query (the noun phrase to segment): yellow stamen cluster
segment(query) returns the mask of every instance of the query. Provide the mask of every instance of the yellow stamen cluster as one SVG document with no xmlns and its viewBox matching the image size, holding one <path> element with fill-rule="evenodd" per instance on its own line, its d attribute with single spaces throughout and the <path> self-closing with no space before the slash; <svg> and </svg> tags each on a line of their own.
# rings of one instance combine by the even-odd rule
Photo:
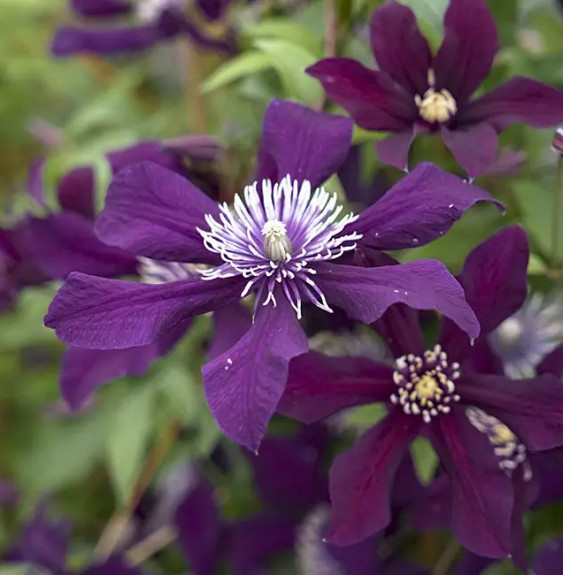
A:
<svg viewBox="0 0 563 575">
<path fill-rule="evenodd" d="M 457 104 L 455 99 L 451 93 L 447 90 L 443 89 L 436 91 L 435 86 L 435 75 L 431 68 L 428 72 L 428 83 L 429 87 L 422 96 L 415 94 L 415 102 L 419 110 L 419 113 L 422 119 L 429 123 L 441 123 L 449 121 L 457 112 Z"/>
</svg>

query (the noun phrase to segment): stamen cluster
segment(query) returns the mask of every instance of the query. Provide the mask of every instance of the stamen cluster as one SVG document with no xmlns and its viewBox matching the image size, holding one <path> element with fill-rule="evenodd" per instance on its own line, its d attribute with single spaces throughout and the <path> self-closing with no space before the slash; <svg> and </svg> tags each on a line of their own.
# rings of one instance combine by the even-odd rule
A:
<svg viewBox="0 0 563 575">
<path fill-rule="evenodd" d="M 457 104 L 455 99 L 451 93 L 447 89 L 435 90 L 435 75 L 431 68 L 428 72 L 428 83 L 429 87 L 422 96 L 416 94 L 414 99 L 422 119 L 431 124 L 436 122 L 441 123 L 449 121 L 457 112 Z"/>
<path fill-rule="evenodd" d="M 456 394 L 454 381 L 460 377 L 460 365 L 456 362 L 449 364 L 447 360 L 447 354 L 442 350 L 440 345 L 436 345 L 432 350 L 426 350 L 422 356 L 411 354 L 400 357 L 396 360 L 397 369 L 393 374 L 393 379 L 398 388 L 398 392 L 390 397 L 392 403 L 401 405 L 405 414 L 421 415 L 425 423 L 429 423 L 433 417 L 437 416 L 441 413 L 449 413 L 451 409 L 451 404 L 460 400 L 460 396 Z"/>
</svg>

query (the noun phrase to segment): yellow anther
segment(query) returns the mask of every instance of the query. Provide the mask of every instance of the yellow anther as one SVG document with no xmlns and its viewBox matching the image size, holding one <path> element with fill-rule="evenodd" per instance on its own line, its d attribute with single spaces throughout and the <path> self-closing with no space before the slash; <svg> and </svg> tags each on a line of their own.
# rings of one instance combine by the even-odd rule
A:
<svg viewBox="0 0 563 575">
<path fill-rule="evenodd" d="M 516 441 L 516 437 L 512 431 L 505 425 L 501 423 L 497 423 L 499 424 L 494 425 L 491 436 L 491 442 L 495 445 L 499 445 L 508 443 Z"/>
<path fill-rule="evenodd" d="M 416 385 L 414 391 L 421 401 L 422 405 L 429 399 L 433 398 L 437 395 L 439 395 L 440 388 L 435 378 L 428 374 L 424 374 L 420 379 Z"/>
<path fill-rule="evenodd" d="M 433 123 L 437 122 L 442 123 L 451 119 L 457 112 L 457 105 L 455 99 L 449 91 L 444 89 L 437 91 L 431 87 L 424 93 L 423 97 L 415 95 L 415 102 L 418 108 L 421 118 L 429 123 Z"/>
</svg>

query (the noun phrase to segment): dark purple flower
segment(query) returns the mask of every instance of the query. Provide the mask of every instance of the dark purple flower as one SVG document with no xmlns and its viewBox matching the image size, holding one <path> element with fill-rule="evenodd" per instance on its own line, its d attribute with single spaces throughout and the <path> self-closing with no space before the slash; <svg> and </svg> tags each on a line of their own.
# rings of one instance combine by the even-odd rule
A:
<svg viewBox="0 0 563 575">
<path fill-rule="evenodd" d="M 78 14 L 87 18 L 96 18 L 108 21 L 113 25 L 62 26 L 56 33 L 51 49 L 55 56 L 67 56 L 80 53 L 111 54 L 141 50 L 148 48 L 160 42 L 185 34 L 200 47 L 226 53 L 233 53 L 236 48 L 232 37 L 217 39 L 210 36 L 200 29 L 199 25 L 184 13 L 183 0 L 142 0 L 132 3 L 119 0 L 71 0 L 72 9 Z M 200 8 L 210 8 L 203 12 L 210 17 L 217 18 L 221 12 L 221 6 L 217 6 L 217 0 L 199 0 Z M 132 24 L 126 20 L 121 23 L 121 16 L 129 16 L 138 22 Z M 112 24 L 116 18 L 118 23 Z"/>
<path fill-rule="evenodd" d="M 397 358 L 395 368 L 363 358 L 332 358 L 315 353 L 309 353 L 293 360 L 285 393 L 278 408 L 281 412 L 306 422 L 312 422 L 350 406 L 384 401 L 390 406 L 387 417 L 365 433 L 353 448 L 336 459 L 331 470 L 331 497 L 333 509 L 329 539 L 340 544 L 353 543 L 383 528 L 390 520 L 389 495 L 396 471 L 413 439 L 422 433 L 431 439 L 451 484 L 451 527 L 455 535 L 468 549 L 486 557 L 505 557 L 514 553 L 519 561 L 522 556 L 520 518 L 528 503 L 528 495 L 520 498 L 530 480 L 527 453 L 551 449 L 563 443 L 563 387 L 558 379 L 548 374 L 528 380 L 513 380 L 481 370 L 480 344 L 488 334 L 522 305 L 526 297 L 528 250 L 526 234 L 520 227 L 508 227 L 484 242 L 469 255 L 458 279 L 481 324 L 482 334 L 472 347 L 466 334 L 447 318 L 443 322 L 437 346 L 427 352 L 415 314 L 403 306 L 392 308 L 376 325 L 389 341 Z"/>
<path fill-rule="evenodd" d="M 320 61 L 307 70 L 320 81 L 331 98 L 348 111 L 358 125 L 368 130 L 393 132 L 392 136 L 376 144 L 381 161 L 406 170 L 410 145 L 417 134 L 428 132 L 439 132 L 444 142 L 471 178 L 485 173 L 494 160 L 497 148 L 497 134 L 513 123 L 525 123 L 535 127 L 550 127 L 563 122 L 563 92 L 527 78 L 515 77 L 483 96 L 471 99 L 472 95 L 490 71 L 498 46 L 497 30 L 491 13 L 484 0 L 452 0 L 444 18 L 445 37 L 437 54 L 432 56 L 428 43 L 419 31 L 414 14 L 409 8 L 393 1 L 385 3 L 374 11 L 371 22 L 371 46 L 379 67 L 378 71 L 371 70 L 354 60 L 342 58 L 332 58 Z"/>
<path fill-rule="evenodd" d="M 368 269 L 335 261 L 357 248 L 398 249 L 426 243 L 443 234 L 474 202 L 491 199 L 486 192 L 428 164 L 421 165 L 361 216 L 342 216 L 336 197 L 318 186 L 340 166 L 349 149 L 353 125 L 348 118 L 324 115 L 290 102 L 274 101 L 267 110 L 258 170 L 259 180 L 235 198 L 233 206 L 217 205 L 185 179 L 152 163 L 141 163 L 122 170 L 114 179 L 108 192 L 106 206 L 96 222 L 100 239 L 134 253 L 157 260 L 202 263 L 210 266 L 201 277 L 154 286 L 73 274 L 55 297 L 45 323 L 56 330 L 59 338 L 69 344 L 92 349 L 122 349 L 155 343 L 188 318 L 225 307 L 252 293 L 256 294 L 254 324 L 233 347 L 204 366 L 203 377 L 208 403 L 222 430 L 233 439 L 255 451 L 284 389 L 290 359 L 307 351 L 308 343 L 299 321 L 303 304 L 311 304 L 330 312 L 333 305 L 342 308 L 352 318 L 369 323 L 379 318 L 393 303 L 404 302 L 418 309 L 435 309 L 452 318 L 474 338 L 479 332 L 474 315 L 463 299 L 463 290 L 441 263 L 432 259 Z"/>
</svg>

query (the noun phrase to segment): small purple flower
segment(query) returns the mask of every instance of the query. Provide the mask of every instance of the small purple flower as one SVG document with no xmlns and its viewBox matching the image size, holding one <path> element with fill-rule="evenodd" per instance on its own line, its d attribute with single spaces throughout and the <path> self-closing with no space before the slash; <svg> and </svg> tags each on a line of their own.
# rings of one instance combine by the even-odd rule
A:
<svg viewBox="0 0 563 575">
<path fill-rule="evenodd" d="M 64 26 L 58 30 L 53 40 L 51 49 L 55 56 L 67 56 L 80 53 L 111 54 L 146 49 L 160 42 L 185 34 L 200 47 L 230 54 L 236 50 L 233 38 L 216 39 L 205 34 L 196 23 L 184 13 L 185 4 L 184 0 L 140 0 L 136 2 L 125 2 L 121 0 L 71 0 L 73 12 L 85 18 L 95 18 L 112 22 L 126 16 L 131 16 L 138 24 L 125 23 L 109 26 Z M 198 5 L 208 17 L 214 19 L 220 16 L 223 6 L 217 6 L 217 0 L 199 0 Z"/>
<path fill-rule="evenodd" d="M 342 210 L 335 197 L 318 186 L 340 166 L 349 149 L 353 125 L 348 118 L 319 114 L 294 103 L 274 101 L 266 112 L 257 181 L 236 198 L 232 207 L 217 205 L 186 180 L 151 163 L 141 163 L 122 170 L 110 185 L 105 209 L 97 220 L 97 233 L 104 242 L 155 260 L 210 265 L 201 277 L 155 286 L 72 274 L 53 301 L 45 321 L 68 344 L 93 349 L 121 349 L 152 344 L 194 316 L 233 304 L 251 293 L 255 295 L 254 321 L 250 329 L 230 348 L 203 367 L 203 377 L 208 403 L 222 430 L 233 439 L 255 451 L 283 391 L 290 359 L 307 351 L 307 338 L 298 321 L 302 305 L 310 303 L 327 311 L 339 306 L 351 317 L 368 323 L 378 319 L 391 304 L 402 301 L 418 309 L 436 309 L 453 319 L 474 338 L 479 328 L 458 284 L 441 263 L 432 260 L 372 268 L 350 265 L 344 257 L 355 249 L 397 249 L 426 243 L 443 234 L 474 202 L 492 199 L 486 192 L 428 164 L 419 166 L 377 203 L 358 216 L 340 216 Z"/>
<path fill-rule="evenodd" d="M 563 444 L 563 387 L 556 377 L 545 375 L 529 380 L 511 380 L 502 375 L 491 375 L 482 345 L 487 335 L 523 304 L 526 294 L 528 251 L 526 234 L 520 227 L 508 227 L 484 242 L 469 255 L 459 278 L 469 302 L 480 321 L 482 334 L 471 347 L 468 336 L 447 318 L 443 321 L 438 344 L 426 352 L 416 313 L 405 306 L 393 306 L 375 326 L 387 339 L 397 358 L 395 368 L 363 358 L 332 358 L 313 352 L 292 360 L 286 391 L 278 407 L 281 412 L 305 422 L 313 422 L 351 406 L 377 402 L 387 402 L 389 410 L 385 419 L 365 433 L 351 450 L 336 459 L 331 470 L 332 513 L 329 540 L 344 545 L 356 542 L 386 526 L 390 519 L 389 495 L 396 471 L 414 438 L 422 433 L 431 439 L 451 484 L 451 527 L 460 542 L 475 553 L 489 557 L 505 557 L 513 553 L 520 563 L 522 552 L 520 521 L 529 500 L 521 496 L 530 480 L 528 452 L 548 450 Z"/>
<path fill-rule="evenodd" d="M 527 78 L 515 77 L 491 92 L 475 99 L 470 98 L 490 71 L 498 45 L 497 28 L 485 0 L 452 0 L 444 17 L 445 39 L 434 57 L 426 40 L 419 31 L 414 14 L 409 8 L 393 1 L 385 3 L 374 11 L 371 22 L 371 45 L 379 67 L 378 71 L 372 71 L 353 59 L 333 58 L 320 61 L 309 68 L 308 72 L 322 83 L 329 97 L 348 111 L 358 125 L 368 130 L 393 132 L 392 136 L 376 144 L 381 161 L 406 170 L 410 145 L 417 134 L 429 132 L 440 134 L 444 142 L 471 178 L 485 173 L 494 160 L 497 148 L 498 133 L 515 123 L 523 123 L 540 128 L 555 126 L 563 121 L 563 92 Z"/>
</svg>

